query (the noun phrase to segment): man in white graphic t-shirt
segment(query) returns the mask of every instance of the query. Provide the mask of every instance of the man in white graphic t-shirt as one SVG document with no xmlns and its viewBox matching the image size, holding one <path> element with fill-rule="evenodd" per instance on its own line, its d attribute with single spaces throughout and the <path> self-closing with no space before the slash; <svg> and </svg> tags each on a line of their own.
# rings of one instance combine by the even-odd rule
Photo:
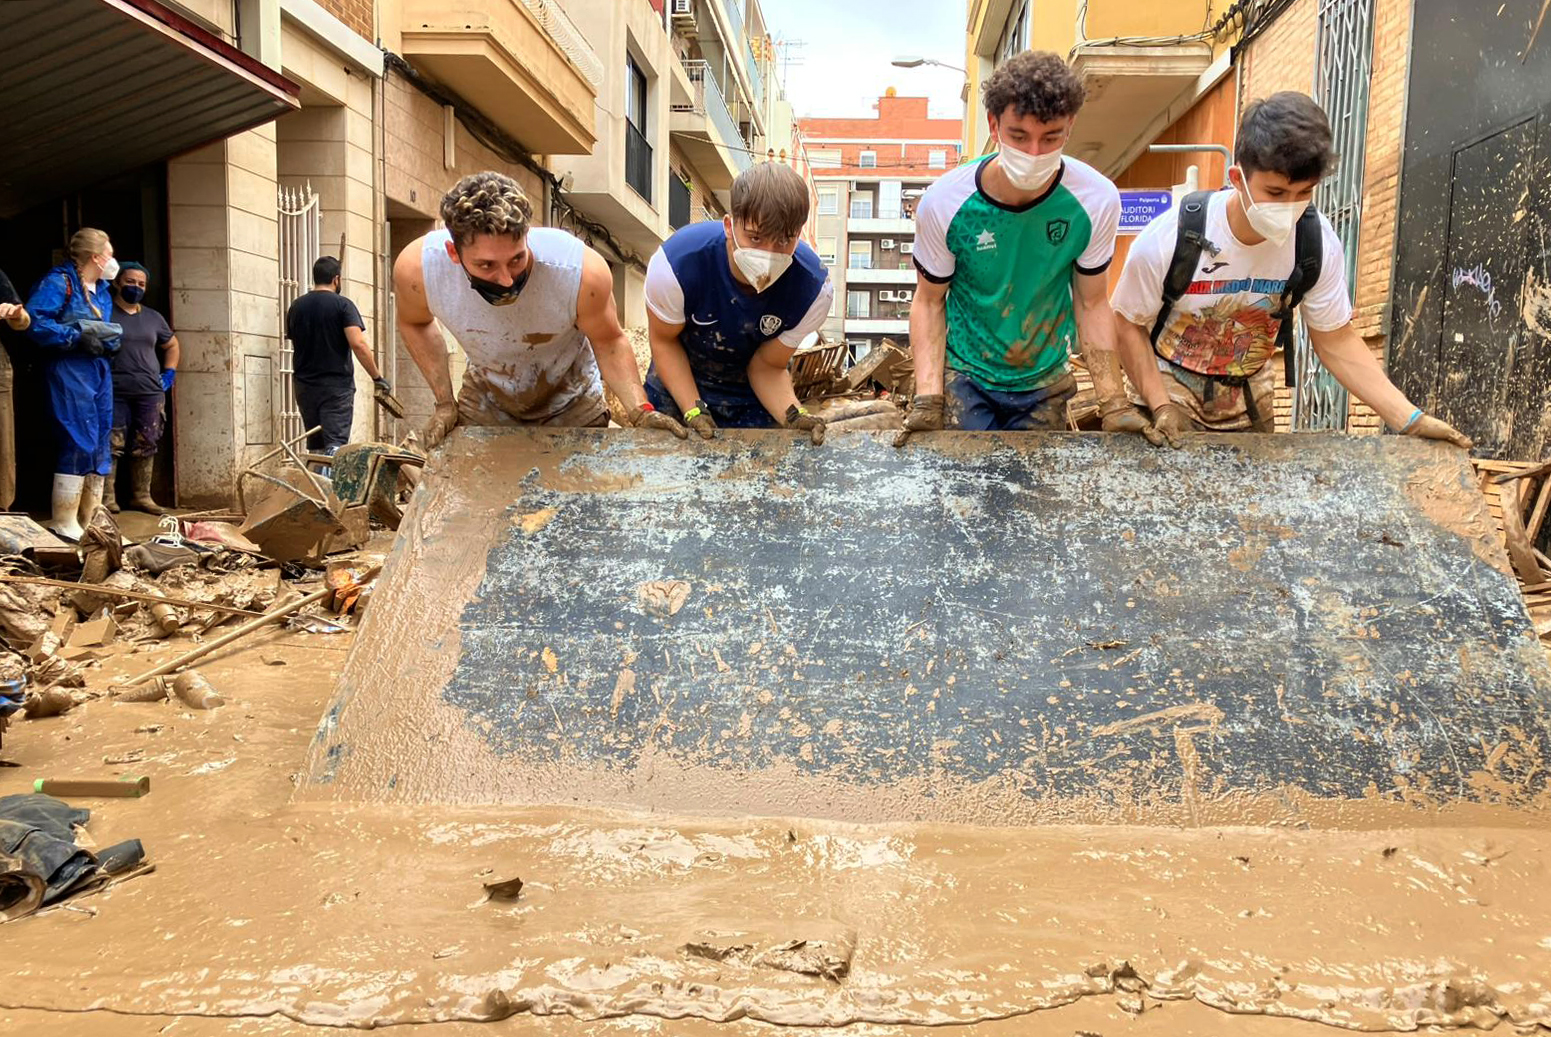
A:
<svg viewBox="0 0 1551 1037">
<path fill-rule="evenodd" d="M 1181 219 L 1178 206 L 1154 221 L 1133 242 L 1112 300 L 1119 334 L 1136 346 L 1152 337 L 1157 366 L 1144 368 L 1136 394 L 1152 413 L 1147 438 L 1179 445 L 1181 435 L 1194 431 L 1274 431 L 1274 395 L 1280 363 L 1273 363 L 1281 321 L 1276 312 L 1297 262 L 1295 230 L 1319 182 L 1334 166 L 1331 131 L 1325 114 L 1308 96 L 1288 90 L 1247 106 L 1239 128 L 1230 178 L 1233 190 L 1216 193 L 1206 201 L 1205 236 L 1193 276 L 1161 325 L 1157 327 Z M 1321 213 L 1318 277 L 1304 292 L 1299 309 L 1319 360 L 1341 384 L 1398 432 L 1471 448 L 1472 441 L 1441 420 L 1424 414 L 1392 382 L 1352 325 L 1343 246 Z"/>
</svg>

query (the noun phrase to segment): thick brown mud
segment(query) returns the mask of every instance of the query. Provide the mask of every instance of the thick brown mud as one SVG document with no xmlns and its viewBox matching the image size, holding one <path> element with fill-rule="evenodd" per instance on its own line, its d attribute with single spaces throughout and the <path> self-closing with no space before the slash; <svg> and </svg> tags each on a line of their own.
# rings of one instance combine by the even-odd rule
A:
<svg viewBox="0 0 1551 1037">
<path fill-rule="evenodd" d="M 173 704 L 89 703 L 64 716 L 17 725 L 6 754 L 24 766 L 0 772 L 0 794 L 20 791 L 35 775 L 150 773 L 154 792 L 140 801 L 93 801 L 92 841 L 144 840 L 157 871 L 3 929 L 8 968 L 0 1020 L 33 1020 L 36 1010 L 89 1013 L 17 1033 L 140 1033 L 123 1019 L 154 1016 L 167 1033 L 289 1032 L 284 1025 L 367 1027 L 547 1017 L 546 1032 L 743 1033 L 752 1023 L 857 1027 L 856 1034 L 902 1033 L 919 1026 L 978 1024 L 984 1033 L 1029 1033 L 1030 1017 L 1098 1032 L 1160 1018 L 1156 1031 L 1268 1033 L 1271 1021 L 1367 1030 L 1551 1025 L 1551 832 L 1483 827 L 1311 832 L 1258 828 L 876 826 L 778 819 L 726 820 L 557 809 L 398 807 L 285 802 L 316 715 L 344 657 L 339 636 L 277 633 L 201 668 L 229 704 L 201 713 Z M 488 900 L 484 884 L 518 876 L 525 884 L 517 901 Z M 155 659 L 144 653 L 105 666 L 104 684 Z M 139 752 L 131 765 L 102 764 Z"/>
</svg>

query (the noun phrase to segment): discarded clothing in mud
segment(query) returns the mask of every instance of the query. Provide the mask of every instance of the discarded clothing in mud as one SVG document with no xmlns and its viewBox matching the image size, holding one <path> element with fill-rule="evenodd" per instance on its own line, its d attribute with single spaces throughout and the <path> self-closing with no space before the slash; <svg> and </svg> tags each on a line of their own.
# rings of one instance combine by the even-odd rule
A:
<svg viewBox="0 0 1551 1037">
<path fill-rule="evenodd" d="M 0 919 L 10 920 L 65 898 L 94 885 L 111 872 L 123 871 L 140 863 L 144 852 L 136 839 L 103 850 L 100 856 L 76 845 L 74 829 L 86 825 L 91 812 L 45 794 L 14 794 L 0 799 Z M 41 897 L 35 895 L 40 882 L 43 890 Z"/>
</svg>

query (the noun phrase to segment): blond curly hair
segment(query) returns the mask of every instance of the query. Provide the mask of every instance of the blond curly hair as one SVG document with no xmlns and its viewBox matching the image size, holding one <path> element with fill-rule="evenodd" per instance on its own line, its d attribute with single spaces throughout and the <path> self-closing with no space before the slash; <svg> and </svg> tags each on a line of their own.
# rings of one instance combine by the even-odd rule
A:
<svg viewBox="0 0 1551 1037">
<path fill-rule="evenodd" d="M 468 245 L 477 235 L 509 235 L 519 238 L 525 236 L 531 224 L 532 206 L 518 183 L 510 177 L 493 171 L 465 175 L 441 200 L 440 216 L 458 248 Z"/>
</svg>

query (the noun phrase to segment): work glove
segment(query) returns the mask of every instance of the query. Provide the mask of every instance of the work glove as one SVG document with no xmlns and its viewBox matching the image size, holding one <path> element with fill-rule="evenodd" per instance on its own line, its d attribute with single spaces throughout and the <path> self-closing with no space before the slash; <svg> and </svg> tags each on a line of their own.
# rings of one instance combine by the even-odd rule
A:
<svg viewBox="0 0 1551 1037">
<path fill-rule="evenodd" d="M 1424 414 L 1417 418 L 1405 429 L 1404 434 L 1423 439 L 1445 441 L 1467 451 L 1473 447 L 1473 441 L 1440 419 Z"/>
<path fill-rule="evenodd" d="M 1123 397 L 1115 400 L 1108 401 L 1101 405 L 1101 429 L 1106 432 L 1129 433 L 1141 434 L 1153 446 L 1162 446 L 1166 439 L 1141 412 L 1138 408 Z"/>
<path fill-rule="evenodd" d="M 808 432 L 812 445 L 821 445 L 824 440 L 826 425 L 825 419 L 816 415 L 811 414 L 796 404 L 788 406 L 784 419 L 784 426 L 789 429 Z"/>
<path fill-rule="evenodd" d="M 717 426 L 704 401 L 697 399 L 693 407 L 684 414 L 684 424 L 695 431 L 702 439 L 709 440 L 715 438 Z"/>
<path fill-rule="evenodd" d="M 423 433 L 424 449 L 429 451 L 439 446 L 451 431 L 457 426 L 459 417 L 456 403 L 437 403 L 432 418 Z"/>
<path fill-rule="evenodd" d="M 1177 449 L 1182 446 L 1184 437 L 1196 431 L 1193 419 L 1183 407 L 1171 402 L 1155 408 L 1152 413 L 1152 427 L 1155 435 L 1146 437 L 1155 445 L 1162 445 L 1166 441 L 1170 447 Z"/>
<path fill-rule="evenodd" d="M 944 428 L 945 398 L 943 394 L 918 394 L 913 396 L 904 423 L 904 427 L 896 436 L 893 442 L 894 447 L 903 447 L 913 432 L 939 431 Z"/>
<path fill-rule="evenodd" d="M 176 376 L 176 369 L 163 369 L 161 373 L 161 382 L 164 393 L 171 391 L 174 385 Z"/>
<path fill-rule="evenodd" d="M 90 319 L 86 319 L 78 321 L 79 336 L 76 347 L 91 357 L 100 357 L 117 351 L 122 327 L 114 323 Z"/>
<path fill-rule="evenodd" d="M 650 403 L 639 405 L 630 416 L 631 425 L 635 428 L 668 431 L 681 440 L 687 439 L 689 430 L 671 417 L 656 410 Z"/>
<path fill-rule="evenodd" d="M 391 395 L 392 391 L 391 385 L 386 378 L 379 376 L 373 380 L 374 389 L 379 393 Z"/>
</svg>

